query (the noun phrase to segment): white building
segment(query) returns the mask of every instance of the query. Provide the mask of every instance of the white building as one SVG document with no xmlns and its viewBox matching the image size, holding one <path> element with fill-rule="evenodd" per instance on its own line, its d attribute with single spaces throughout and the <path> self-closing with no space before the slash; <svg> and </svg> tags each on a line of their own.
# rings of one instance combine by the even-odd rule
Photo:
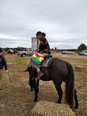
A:
<svg viewBox="0 0 87 116">
<path fill-rule="evenodd" d="M 31 47 L 33 51 L 38 51 L 39 43 L 39 41 L 35 38 L 37 37 L 32 37 L 31 40 L 31 44 L 32 46 Z"/>
</svg>

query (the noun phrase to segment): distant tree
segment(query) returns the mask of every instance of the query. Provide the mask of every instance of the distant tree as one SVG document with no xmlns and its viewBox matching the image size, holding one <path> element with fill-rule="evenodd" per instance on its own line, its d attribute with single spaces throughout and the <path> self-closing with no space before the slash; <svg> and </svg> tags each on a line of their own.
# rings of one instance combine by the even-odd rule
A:
<svg viewBox="0 0 87 116">
<path fill-rule="evenodd" d="M 21 47 L 17 47 L 16 49 L 17 51 L 21 51 Z"/>
<path fill-rule="evenodd" d="M 6 53 L 10 48 L 6 47 L 8 48 L 5 48 Z"/>
<path fill-rule="evenodd" d="M 87 46 L 86 45 L 82 43 L 83 44 L 80 44 L 79 48 L 78 46 L 78 51 L 86 50 L 87 48 Z"/>
<path fill-rule="evenodd" d="M 0 51 L 2 51 L 2 48 L 0 46 Z"/>
</svg>

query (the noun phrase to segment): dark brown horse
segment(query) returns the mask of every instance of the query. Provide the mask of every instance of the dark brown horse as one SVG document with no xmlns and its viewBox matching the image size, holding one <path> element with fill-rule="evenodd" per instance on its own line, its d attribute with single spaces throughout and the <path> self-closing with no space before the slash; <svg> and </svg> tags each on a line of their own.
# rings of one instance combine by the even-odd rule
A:
<svg viewBox="0 0 87 116">
<path fill-rule="evenodd" d="M 78 102 L 77 95 L 76 91 L 74 87 L 74 74 L 73 69 L 70 63 L 67 62 L 57 58 L 51 58 L 51 59 L 48 64 L 48 67 L 42 67 L 40 68 L 41 70 L 44 74 L 45 75 L 40 78 L 40 79 L 44 81 L 48 81 L 52 80 L 54 82 L 56 90 L 57 90 L 59 96 L 58 99 L 58 103 L 61 103 L 62 96 L 63 92 L 61 86 L 62 82 L 63 82 L 67 83 L 65 85 L 65 97 L 66 101 L 70 106 L 72 109 L 74 104 L 73 103 L 75 98 L 75 108 L 78 108 Z M 28 66 L 27 71 L 29 72 L 30 78 L 30 80 L 31 78 L 34 86 L 35 94 L 35 96 L 34 101 L 38 101 L 38 85 L 39 81 L 35 81 L 36 76 L 37 78 L 37 73 L 36 69 L 32 68 L 34 67 Z"/>
</svg>

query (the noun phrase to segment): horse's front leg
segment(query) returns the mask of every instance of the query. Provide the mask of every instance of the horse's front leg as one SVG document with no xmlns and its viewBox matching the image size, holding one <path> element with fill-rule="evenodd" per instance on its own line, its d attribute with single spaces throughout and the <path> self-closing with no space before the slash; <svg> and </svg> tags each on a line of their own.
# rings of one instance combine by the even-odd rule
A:
<svg viewBox="0 0 87 116">
<path fill-rule="evenodd" d="M 39 80 L 35 81 L 37 80 L 34 81 L 34 85 L 35 95 L 34 102 L 37 102 L 38 100 L 38 95 L 39 89 L 38 91 Z"/>
<path fill-rule="evenodd" d="M 34 89 L 34 77 L 32 76 L 30 76 L 29 80 L 29 84 L 32 92 Z"/>
</svg>

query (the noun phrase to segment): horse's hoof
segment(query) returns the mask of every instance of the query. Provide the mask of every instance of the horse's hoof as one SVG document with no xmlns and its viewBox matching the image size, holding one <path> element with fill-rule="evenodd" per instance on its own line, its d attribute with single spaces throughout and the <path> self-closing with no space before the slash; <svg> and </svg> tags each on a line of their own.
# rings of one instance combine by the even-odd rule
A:
<svg viewBox="0 0 87 116">
<path fill-rule="evenodd" d="M 61 104 L 61 101 L 57 101 L 58 104 Z"/>
<path fill-rule="evenodd" d="M 75 106 L 75 109 L 78 109 L 78 106 Z"/>
<path fill-rule="evenodd" d="M 38 102 L 38 100 L 36 99 L 34 99 L 34 102 Z"/>
<path fill-rule="evenodd" d="M 34 89 L 31 89 L 32 92 Z"/>
</svg>

